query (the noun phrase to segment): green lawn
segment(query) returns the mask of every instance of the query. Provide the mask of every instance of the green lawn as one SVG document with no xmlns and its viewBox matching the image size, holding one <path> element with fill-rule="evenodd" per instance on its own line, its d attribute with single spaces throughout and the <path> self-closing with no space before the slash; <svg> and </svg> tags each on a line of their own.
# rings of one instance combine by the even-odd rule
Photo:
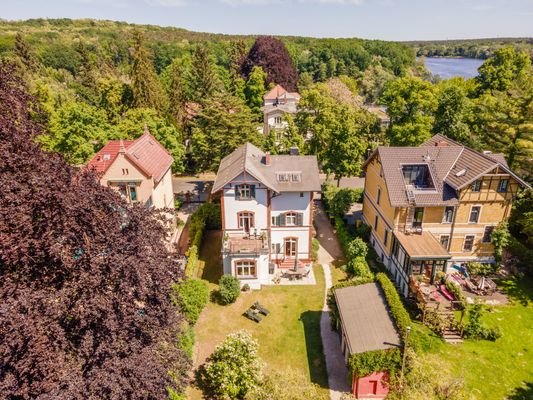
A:
<svg viewBox="0 0 533 400">
<path fill-rule="evenodd" d="M 513 278 L 500 283 L 513 302 L 509 305 L 493 307 L 491 312 L 484 315 L 483 320 L 488 326 L 499 326 L 504 335 L 495 342 L 466 340 L 462 345 L 435 345 L 433 351 L 429 351 L 425 356 L 429 364 L 437 368 L 439 364 L 445 365 L 452 375 L 463 378 L 467 389 L 475 399 L 533 399 L 533 278 Z"/>
<path fill-rule="evenodd" d="M 203 312 L 195 328 L 196 336 L 196 358 L 195 365 L 201 364 L 212 352 L 217 344 L 223 341 L 227 334 L 243 329 L 249 331 L 259 342 L 259 354 L 269 369 L 279 371 L 298 370 L 312 381 L 322 387 L 323 398 L 328 399 L 327 377 L 320 335 L 320 317 L 323 304 L 324 276 L 321 266 L 315 266 L 314 271 L 317 282 L 315 286 L 267 286 L 260 290 L 241 294 L 236 303 L 225 307 L 211 302 Z M 211 282 L 211 288 L 215 289 L 222 268 L 220 262 L 220 236 L 209 232 L 200 253 L 201 264 L 198 269 L 198 276 Z M 242 314 L 254 301 L 258 301 L 265 307 L 272 313 L 258 324 L 247 319 Z M 193 388 L 189 393 L 189 399 L 201 399 L 201 392 Z"/>
</svg>

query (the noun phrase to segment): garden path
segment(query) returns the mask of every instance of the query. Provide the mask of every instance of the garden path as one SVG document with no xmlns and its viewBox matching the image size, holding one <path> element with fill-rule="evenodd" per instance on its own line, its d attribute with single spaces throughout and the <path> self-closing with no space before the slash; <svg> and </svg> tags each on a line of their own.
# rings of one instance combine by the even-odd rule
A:
<svg viewBox="0 0 533 400">
<path fill-rule="evenodd" d="M 316 202 L 314 219 L 317 232 L 317 237 L 320 243 L 320 247 L 318 253 L 318 262 L 322 264 L 325 277 L 325 286 L 324 303 L 320 323 L 321 335 L 328 376 L 328 385 L 330 389 L 330 400 L 340 400 L 343 393 L 350 392 L 350 387 L 347 381 L 348 372 L 346 366 L 344 356 L 341 349 L 341 345 L 339 336 L 331 327 L 331 322 L 327 300 L 328 289 L 332 287 L 332 278 L 329 264 L 335 260 L 343 257 L 341 248 L 334 231 L 326 215 L 320 202 Z"/>
</svg>

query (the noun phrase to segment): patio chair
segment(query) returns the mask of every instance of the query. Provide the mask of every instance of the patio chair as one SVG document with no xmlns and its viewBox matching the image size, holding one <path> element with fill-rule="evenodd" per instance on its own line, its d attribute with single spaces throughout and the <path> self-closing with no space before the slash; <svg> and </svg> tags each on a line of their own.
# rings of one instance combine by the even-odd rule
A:
<svg viewBox="0 0 533 400">
<path fill-rule="evenodd" d="M 270 314 L 270 311 L 263 307 L 262 307 L 258 301 L 256 301 L 253 305 L 253 309 L 254 307 L 257 311 L 266 316 Z"/>
<path fill-rule="evenodd" d="M 308 269 L 303 273 L 302 277 L 303 275 L 303 278 L 307 278 L 309 275 L 311 270 L 310 268 L 306 268 Z"/>
<path fill-rule="evenodd" d="M 247 318 L 258 323 L 260 323 L 262 319 L 253 309 L 250 308 L 246 310 L 244 314 Z"/>
</svg>

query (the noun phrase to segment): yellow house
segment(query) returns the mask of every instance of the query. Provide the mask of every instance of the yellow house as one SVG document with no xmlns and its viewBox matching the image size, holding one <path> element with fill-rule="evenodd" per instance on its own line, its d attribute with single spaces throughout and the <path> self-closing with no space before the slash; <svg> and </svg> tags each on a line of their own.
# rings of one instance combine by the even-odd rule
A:
<svg viewBox="0 0 533 400">
<path fill-rule="evenodd" d="M 130 203 L 141 203 L 149 207 L 174 209 L 174 200 L 171 167 L 173 163 L 173 158 L 170 154 L 146 129 L 144 134 L 135 140 L 113 140 L 108 142 L 89 162 L 87 166 L 98 173 L 101 184 L 116 190 Z"/>
<path fill-rule="evenodd" d="M 509 169 L 503 155 L 475 151 L 441 135 L 437 135 L 418 147 L 379 147 L 364 164 L 366 178 L 363 205 L 363 219 L 371 228 L 371 243 L 380 258 L 393 275 L 402 294 L 407 295 L 410 275 L 424 275 L 432 281 L 439 271 L 446 272 L 448 266 L 474 261 L 494 263 L 491 235 L 494 228 L 509 217 L 513 200 L 519 188 L 530 186 Z"/>
</svg>

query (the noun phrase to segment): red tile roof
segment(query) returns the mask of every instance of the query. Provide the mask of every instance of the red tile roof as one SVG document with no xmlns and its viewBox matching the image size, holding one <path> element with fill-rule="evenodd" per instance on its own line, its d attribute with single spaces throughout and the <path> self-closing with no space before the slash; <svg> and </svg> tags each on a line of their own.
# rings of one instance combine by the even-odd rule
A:
<svg viewBox="0 0 533 400">
<path fill-rule="evenodd" d="M 274 100 L 288 92 L 279 84 L 275 86 L 271 91 L 264 95 L 264 99 L 267 100 Z"/>
<path fill-rule="evenodd" d="M 93 158 L 87 165 L 89 168 L 93 168 L 100 173 L 105 173 L 115 160 L 120 152 L 121 145 L 124 145 L 125 156 L 146 175 L 153 178 L 158 183 L 171 166 L 173 162 L 173 158 L 167 150 L 146 130 L 143 135 L 134 141 L 125 141 L 117 140 L 109 141 Z"/>
</svg>

